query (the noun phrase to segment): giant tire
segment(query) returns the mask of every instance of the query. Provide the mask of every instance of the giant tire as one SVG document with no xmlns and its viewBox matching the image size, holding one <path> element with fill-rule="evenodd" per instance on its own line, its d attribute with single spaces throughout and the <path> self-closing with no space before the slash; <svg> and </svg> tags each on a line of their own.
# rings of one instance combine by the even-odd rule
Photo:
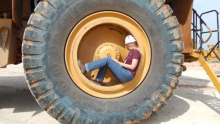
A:
<svg viewBox="0 0 220 124">
<path fill-rule="evenodd" d="M 25 30 L 23 44 L 23 61 L 26 79 L 29 85 L 31 91 L 42 108 L 44 108 L 52 117 L 57 119 L 60 123 L 101 123 L 105 124 L 110 123 L 115 124 L 122 123 L 137 122 L 141 120 L 150 118 L 153 115 L 164 105 L 171 95 L 178 82 L 178 78 L 181 74 L 182 70 L 181 65 L 183 62 L 184 57 L 181 53 L 183 49 L 183 42 L 179 40 L 182 37 L 181 30 L 177 28 L 178 22 L 175 16 L 172 16 L 172 11 L 170 7 L 164 3 L 164 0 L 125 0 L 118 2 L 118 0 L 47 0 L 47 1 L 39 3 L 34 12 L 29 19 L 27 28 Z M 99 12 L 104 10 L 115 11 L 123 13 L 135 19 L 140 24 L 147 34 L 150 40 L 152 56 L 150 68 L 142 83 L 132 92 L 119 98 L 109 99 L 105 99 L 94 97 L 84 92 L 78 87 L 75 84 L 71 78 L 66 68 L 64 56 L 66 40 L 72 29 L 80 20 L 93 13 Z M 78 13 L 71 15 L 71 11 Z M 82 5 L 90 5 L 86 7 Z"/>
</svg>

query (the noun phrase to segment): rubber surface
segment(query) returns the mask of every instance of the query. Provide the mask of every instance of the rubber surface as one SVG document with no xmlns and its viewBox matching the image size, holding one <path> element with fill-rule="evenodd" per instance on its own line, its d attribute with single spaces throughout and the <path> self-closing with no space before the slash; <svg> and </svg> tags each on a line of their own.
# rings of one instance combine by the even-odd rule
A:
<svg viewBox="0 0 220 124">
<path fill-rule="evenodd" d="M 52 117 L 56 118 L 59 122 L 64 124 L 75 123 L 92 124 L 101 123 L 106 124 L 110 123 L 113 124 L 137 122 L 143 119 L 147 119 L 156 114 L 161 107 L 166 104 L 166 102 L 171 96 L 178 82 L 178 76 L 180 76 L 182 71 L 181 65 L 183 62 L 184 57 L 181 53 L 183 49 L 183 42 L 179 40 L 182 37 L 181 30 L 177 28 L 178 22 L 175 16 L 172 16 L 172 11 L 170 7 L 164 3 L 165 0 L 107 0 L 83 0 L 79 1 L 73 0 L 48 0 L 44 2 L 40 2 L 31 16 L 28 22 L 28 25 L 25 31 L 22 49 L 23 53 L 23 60 L 26 78 L 32 93 L 38 102 Z M 149 37 L 152 50 L 152 59 L 150 69 L 141 85 L 133 92 L 125 96 L 114 99 L 102 99 L 93 97 L 85 93 L 78 88 L 71 79 L 66 69 L 64 59 L 65 43 L 68 36 L 74 26 L 82 19 L 90 14 L 104 10 L 115 11 L 126 14 L 135 19 L 143 28 Z"/>
</svg>

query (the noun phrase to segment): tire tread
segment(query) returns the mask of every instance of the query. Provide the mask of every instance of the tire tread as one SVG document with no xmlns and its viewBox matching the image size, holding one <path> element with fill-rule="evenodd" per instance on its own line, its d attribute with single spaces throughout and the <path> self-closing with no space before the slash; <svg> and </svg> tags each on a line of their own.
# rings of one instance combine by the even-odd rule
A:
<svg viewBox="0 0 220 124">
<path fill-rule="evenodd" d="M 168 28 L 166 29 L 171 29 L 176 27 L 180 24 L 179 23 L 177 19 L 176 16 L 170 16 L 164 20 L 164 25 Z"/>
<path fill-rule="evenodd" d="M 56 13 L 56 9 L 50 4 L 48 2 L 44 2 L 43 1 L 39 2 L 34 11 L 37 13 L 38 13 L 51 20 L 52 20 Z"/>
<path fill-rule="evenodd" d="M 43 108 L 46 110 L 48 109 L 48 105 L 50 105 L 56 101 L 59 97 L 52 91 L 54 90 L 49 90 L 43 94 L 39 96 L 37 96 L 38 101 L 42 107 Z"/>
<path fill-rule="evenodd" d="M 152 10 L 157 11 L 163 4 L 164 6 L 165 0 L 151 0 L 151 6 L 150 4 L 151 9 L 154 9 Z"/>
<path fill-rule="evenodd" d="M 45 42 L 46 36 L 46 32 L 37 28 L 29 26 L 25 29 L 25 32 L 23 38 L 25 40 L 32 41 L 41 42 Z"/>
<path fill-rule="evenodd" d="M 170 15 L 171 17 L 173 12 L 170 6 L 168 5 L 164 5 L 157 10 L 157 15 L 163 20 L 169 17 Z"/>
<path fill-rule="evenodd" d="M 36 67 L 38 68 L 34 68 L 26 70 L 25 69 L 26 73 L 25 71 L 26 80 L 27 80 L 29 84 L 34 83 L 40 81 L 44 79 L 46 79 L 46 75 L 44 69 L 43 68 L 45 67 Z"/>
<path fill-rule="evenodd" d="M 49 25 L 48 20 L 43 16 L 37 13 L 33 13 L 33 15 L 32 13 L 27 24 L 30 26 L 33 26 L 45 31 L 46 31 Z"/>
</svg>

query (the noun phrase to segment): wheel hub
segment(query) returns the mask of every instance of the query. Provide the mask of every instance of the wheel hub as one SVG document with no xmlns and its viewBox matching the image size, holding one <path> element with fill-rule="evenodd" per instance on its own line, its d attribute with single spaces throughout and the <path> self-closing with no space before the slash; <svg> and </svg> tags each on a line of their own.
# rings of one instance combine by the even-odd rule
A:
<svg viewBox="0 0 220 124">
<path fill-rule="evenodd" d="M 97 49 L 95 53 L 95 60 L 97 60 L 107 57 L 115 58 L 115 59 L 119 60 L 120 55 L 121 55 L 118 47 L 112 43 L 105 43 L 101 45 L 97 48 Z"/>
</svg>

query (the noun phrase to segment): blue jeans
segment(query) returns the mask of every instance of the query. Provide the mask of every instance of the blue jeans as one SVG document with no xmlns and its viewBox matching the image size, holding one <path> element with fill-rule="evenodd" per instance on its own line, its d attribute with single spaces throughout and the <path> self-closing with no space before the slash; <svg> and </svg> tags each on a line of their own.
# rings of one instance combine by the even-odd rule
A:
<svg viewBox="0 0 220 124">
<path fill-rule="evenodd" d="M 125 82 L 131 81 L 133 79 L 133 75 L 130 72 L 130 71 L 120 66 L 119 64 L 109 57 L 108 57 L 95 61 L 88 63 L 85 64 L 86 70 L 88 72 L 92 71 L 96 69 L 99 69 L 98 76 L 97 74 L 96 80 L 102 82 L 103 82 L 105 74 L 106 74 L 108 68 L 110 69 L 113 74 L 119 81 L 124 83 Z"/>
</svg>

